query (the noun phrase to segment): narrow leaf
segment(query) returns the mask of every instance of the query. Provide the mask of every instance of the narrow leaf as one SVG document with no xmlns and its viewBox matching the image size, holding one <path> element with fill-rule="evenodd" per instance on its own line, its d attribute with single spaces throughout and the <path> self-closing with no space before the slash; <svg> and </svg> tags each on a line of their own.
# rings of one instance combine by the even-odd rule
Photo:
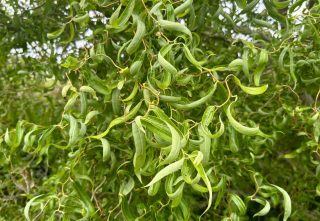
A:
<svg viewBox="0 0 320 221">
<path fill-rule="evenodd" d="M 179 160 L 171 164 L 170 164 L 159 171 L 155 176 L 150 183 L 145 186 L 146 187 L 150 186 L 156 183 L 162 179 L 163 178 L 175 172 L 179 171 L 182 167 L 184 160 L 184 158 L 183 158 Z"/>
</svg>

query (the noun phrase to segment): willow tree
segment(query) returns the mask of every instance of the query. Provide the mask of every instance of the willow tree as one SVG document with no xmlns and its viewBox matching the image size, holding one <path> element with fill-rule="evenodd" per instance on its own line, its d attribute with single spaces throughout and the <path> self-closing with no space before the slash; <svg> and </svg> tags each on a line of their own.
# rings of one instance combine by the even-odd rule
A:
<svg viewBox="0 0 320 221">
<path fill-rule="evenodd" d="M 1 89 L 0 146 L 0 220 L 237 220 L 248 219 L 265 220 L 319 220 L 320 171 L 319 148 L 320 122 L 318 105 L 320 68 L 320 2 L 313 0 L 248 0 L 224 1 L 193 0 L 179 1 L 153 0 L 83 0 L 79 1 L 27 1 L 23 4 L 19 1 L 2 1 L 0 25 L 0 85 Z"/>
</svg>

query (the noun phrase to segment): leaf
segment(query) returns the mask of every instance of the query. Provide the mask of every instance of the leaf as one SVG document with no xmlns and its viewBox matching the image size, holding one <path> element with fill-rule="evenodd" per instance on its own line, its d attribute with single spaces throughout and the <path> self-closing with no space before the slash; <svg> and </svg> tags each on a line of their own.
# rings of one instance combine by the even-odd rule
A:
<svg viewBox="0 0 320 221">
<path fill-rule="evenodd" d="M 130 74 L 134 76 L 138 75 L 141 68 L 143 64 L 143 60 L 138 60 L 134 62 L 133 62 L 130 67 Z"/>
<path fill-rule="evenodd" d="M 90 19 L 88 12 L 86 12 L 86 13 L 82 15 L 78 15 L 72 18 L 73 21 L 77 23 L 87 23 Z"/>
<path fill-rule="evenodd" d="M 74 26 L 73 22 L 70 22 L 68 26 L 69 28 L 69 35 L 68 39 L 66 39 L 63 41 L 60 42 L 63 44 L 67 44 L 71 42 L 72 41 L 73 41 L 75 33 Z"/>
<path fill-rule="evenodd" d="M 115 12 L 116 14 L 114 15 L 119 18 L 114 19 L 110 20 L 111 24 L 112 27 L 117 29 L 122 28 L 124 27 L 130 18 L 133 12 L 133 10 L 135 6 L 135 0 L 130 0 L 127 5 L 126 7 L 120 16 L 118 17 L 119 12 L 117 9 Z M 107 27 L 108 29 L 108 26 Z"/>
<path fill-rule="evenodd" d="M 79 137 L 79 131 L 80 133 L 77 120 L 71 115 L 67 115 L 66 117 L 69 121 L 70 122 L 69 135 L 69 141 L 68 145 L 73 146 L 71 145 L 75 144 Z"/>
<path fill-rule="evenodd" d="M 145 24 L 141 17 L 137 15 L 133 14 L 133 19 L 136 24 L 137 24 L 137 28 L 134 36 L 130 43 L 126 49 L 127 53 L 129 54 L 133 54 L 139 47 L 142 41 L 142 39 L 146 33 L 146 29 Z"/>
<path fill-rule="evenodd" d="M 79 60 L 71 55 L 69 55 L 64 63 L 60 65 L 63 67 L 74 70 L 79 67 L 80 62 Z"/>
<path fill-rule="evenodd" d="M 80 94 L 73 94 L 73 95 L 68 101 L 64 107 L 64 111 L 67 111 L 71 109 L 74 105 L 77 100 L 77 99 L 79 95 Z"/>
<path fill-rule="evenodd" d="M 5 142 L 9 147 L 13 146 L 13 140 L 12 142 L 9 134 L 9 130 L 7 127 L 4 138 Z"/>
<path fill-rule="evenodd" d="M 214 106 L 208 106 L 205 110 L 202 117 L 201 122 L 203 126 L 207 126 L 210 125 L 214 117 L 214 115 L 217 110 L 218 109 Z"/>
<path fill-rule="evenodd" d="M 35 127 L 24 136 L 24 145 L 22 149 L 25 152 L 29 152 L 32 147 L 34 144 L 36 137 L 37 136 L 31 134 L 34 133 L 37 129 L 36 125 Z"/>
<path fill-rule="evenodd" d="M 86 115 L 85 122 L 83 123 L 88 124 L 90 122 L 93 117 L 99 114 L 99 112 L 97 111 L 91 111 Z"/>
<path fill-rule="evenodd" d="M 286 8 L 290 5 L 291 1 L 290 0 L 284 1 L 272 0 L 272 4 L 276 7 L 274 8 L 280 9 L 284 9 Z"/>
<path fill-rule="evenodd" d="M 39 152 L 45 150 L 46 150 L 47 145 L 48 147 L 48 142 L 46 141 L 50 140 L 51 137 L 50 136 L 56 128 L 56 126 L 51 126 L 46 129 L 45 129 L 41 135 L 38 139 L 38 144 L 36 149 L 35 152 Z M 65 118 L 70 121 L 68 118 L 68 115 L 64 115 L 64 119 Z M 70 137 L 69 138 L 70 140 Z"/>
<path fill-rule="evenodd" d="M 239 146 L 238 142 L 237 133 L 233 127 L 231 126 L 228 127 L 229 133 L 229 148 L 231 152 L 236 153 L 239 151 Z"/>
<path fill-rule="evenodd" d="M 71 82 L 69 80 L 68 82 L 62 89 L 61 93 L 62 97 L 66 97 L 67 95 L 67 93 L 72 86 Z"/>
<path fill-rule="evenodd" d="M 112 98 L 111 100 L 113 113 L 116 115 L 120 114 L 121 110 L 121 105 L 120 90 L 117 88 L 115 88 L 112 93 Z"/>
<path fill-rule="evenodd" d="M 242 9 L 246 7 L 247 3 L 246 0 L 237 0 L 235 1 L 237 6 Z"/>
<path fill-rule="evenodd" d="M 228 107 L 226 111 L 227 119 L 228 117 L 229 122 L 234 129 L 240 133 L 245 135 L 252 136 L 258 135 L 263 137 L 267 136 L 267 135 L 260 131 L 259 127 L 255 127 L 253 128 L 247 127 L 241 124 L 235 120 L 231 114 L 231 106 L 232 106 L 234 102 L 232 102 Z"/>
<path fill-rule="evenodd" d="M 136 122 L 134 121 L 132 124 L 132 130 L 135 148 L 135 152 L 133 160 L 134 170 L 136 174 L 139 174 L 140 170 L 143 166 L 145 164 L 146 156 L 146 144 L 145 137 L 143 133 L 139 128 Z"/>
<path fill-rule="evenodd" d="M 73 184 L 74 190 L 75 188 L 77 195 L 78 193 L 79 198 L 85 207 L 83 208 L 89 213 L 87 214 L 91 217 L 93 217 L 95 213 L 95 209 L 90 199 L 90 198 L 81 185 L 78 181 L 74 181 Z"/>
<path fill-rule="evenodd" d="M 206 209 L 202 214 L 202 215 L 206 213 L 210 208 L 212 203 L 212 189 L 210 181 L 201 163 L 197 163 L 196 158 L 197 160 L 197 156 L 195 159 L 192 160 L 192 162 L 195 168 L 199 174 L 206 186 L 208 190 L 209 195 L 208 204 Z"/>
<path fill-rule="evenodd" d="M 120 4 L 116 10 L 114 10 L 113 14 L 110 16 L 109 21 L 110 24 L 114 24 L 119 17 L 122 6 L 122 4 Z"/>
<path fill-rule="evenodd" d="M 293 13 L 291 12 L 295 11 L 295 9 L 303 4 L 306 0 L 298 0 L 296 1 L 291 5 L 289 9 L 289 13 Z"/>
<path fill-rule="evenodd" d="M 159 119 L 151 116 L 147 116 L 149 117 L 145 117 L 141 118 L 141 123 L 153 133 L 160 137 L 164 140 L 170 142 L 171 142 L 171 134 L 169 129 L 164 122 Z"/>
<path fill-rule="evenodd" d="M 226 180 L 225 176 L 222 176 L 219 182 L 219 183 L 212 187 L 213 192 L 217 192 L 221 190 L 225 185 L 226 184 Z"/>
<path fill-rule="evenodd" d="M 164 4 L 161 2 L 159 2 L 155 4 L 150 11 L 150 14 L 152 14 L 156 15 L 158 20 L 164 19 L 163 18 L 162 13 L 161 14 L 160 7 Z"/>
<path fill-rule="evenodd" d="M 181 183 L 180 185 L 174 193 L 170 194 L 168 194 L 168 197 L 173 199 L 172 200 L 171 207 L 174 208 L 180 205 L 182 199 L 184 187 L 184 183 Z"/>
<path fill-rule="evenodd" d="M 209 90 L 208 94 L 200 99 L 187 104 L 182 104 L 176 103 L 178 104 L 173 104 L 174 107 L 181 110 L 187 110 L 195 108 L 205 103 L 210 99 L 211 99 L 216 89 L 217 85 L 217 83 L 215 83 L 213 87 Z"/>
<path fill-rule="evenodd" d="M 320 196 L 320 183 L 318 183 L 316 187 L 316 195 L 319 196 Z"/>
<path fill-rule="evenodd" d="M 189 49 L 184 43 L 183 45 L 184 49 L 184 53 L 187 59 L 196 67 L 200 70 L 202 69 L 202 67 L 200 63 L 200 62 L 197 61 L 192 54 Z"/>
<path fill-rule="evenodd" d="M 173 21 L 173 22 L 175 21 L 174 8 L 172 4 L 167 4 L 166 7 L 166 17 L 168 21 Z"/>
<path fill-rule="evenodd" d="M 135 81 L 134 87 L 132 91 L 128 97 L 122 100 L 122 101 L 126 102 L 132 100 L 136 95 L 138 91 L 139 87 L 138 83 L 136 82 Z"/>
<path fill-rule="evenodd" d="M 79 90 L 81 92 L 85 92 L 90 94 L 97 100 L 98 100 L 98 96 L 97 98 L 96 93 L 94 89 L 89 86 L 81 86 Z"/>
<path fill-rule="evenodd" d="M 248 64 L 249 56 L 249 50 L 247 49 L 245 49 L 242 56 L 242 70 L 245 75 L 249 80 L 250 81 L 251 79 L 249 71 L 249 62 Z"/>
<path fill-rule="evenodd" d="M 128 182 L 123 182 L 120 187 L 119 194 L 121 196 L 125 196 L 129 194 L 132 190 L 133 189 L 135 184 L 134 180 L 131 176 L 127 176 L 129 177 Z"/>
<path fill-rule="evenodd" d="M 251 11 L 259 2 L 261 0 L 254 0 L 252 1 L 248 4 L 247 5 L 240 13 L 240 14 L 244 14 Z"/>
<path fill-rule="evenodd" d="M 155 196 L 158 192 L 161 186 L 161 183 L 160 182 L 156 182 L 155 184 L 149 186 L 148 191 L 147 191 L 149 196 Z"/>
<path fill-rule="evenodd" d="M 202 129 L 207 136 L 213 139 L 219 138 L 224 132 L 224 124 L 220 115 L 219 118 L 220 127 L 219 129 L 216 133 L 212 134 L 211 133 L 208 127 L 211 123 L 213 119 L 214 115 L 217 110 L 215 106 L 208 106 L 205 110 L 202 116 L 201 122 L 200 126 L 201 124 Z"/>
<path fill-rule="evenodd" d="M 178 16 L 186 10 L 192 5 L 193 1 L 194 0 L 187 0 L 185 1 L 180 5 L 174 9 L 174 14 Z"/>
<path fill-rule="evenodd" d="M 273 24 L 270 23 L 264 20 L 253 18 L 252 17 L 252 22 L 259 27 L 273 28 Z"/>
<path fill-rule="evenodd" d="M 170 199 L 174 200 L 176 198 L 180 198 L 182 194 L 183 188 L 185 183 L 183 182 L 182 181 L 178 188 L 174 192 L 174 186 L 181 181 L 180 177 L 178 177 L 175 181 L 175 177 L 174 174 L 170 174 L 166 180 L 165 185 L 165 189 L 167 194 Z"/>
<path fill-rule="evenodd" d="M 253 215 L 253 217 L 260 216 L 264 216 L 269 213 L 270 209 L 270 204 L 267 200 L 263 200 L 256 198 L 257 199 L 252 199 L 252 200 L 257 202 L 265 206 L 258 212 Z"/>
<path fill-rule="evenodd" d="M 290 61 L 289 65 L 290 75 L 294 83 L 294 89 L 295 89 L 297 82 L 297 78 L 295 74 L 295 69 L 294 60 L 292 48 L 290 48 L 289 51 L 289 57 Z"/>
<path fill-rule="evenodd" d="M 262 73 L 265 68 L 265 67 L 268 62 L 268 52 L 264 49 L 262 49 L 259 55 L 259 58 L 258 65 L 255 71 L 254 72 L 254 82 L 256 86 L 259 86 L 260 82 L 260 78 Z"/>
<path fill-rule="evenodd" d="M 191 185 L 194 184 L 198 183 L 200 181 L 201 177 L 199 174 L 195 174 L 197 175 L 193 178 L 191 177 L 194 176 L 194 173 L 193 173 L 195 169 L 193 165 L 191 165 L 191 161 L 189 164 L 189 161 L 184 161 L 183 167 L 181 169 L 181 173 L 183 180 L 187 183 Z M 207 193 L 207 190 L 206 191 Z"/>
<path fill-rule="evenodd" d="M 175 130 L 176 129 L 169 124 L 170 123 L 165 122 L 168 127 L 169 128 L 171 133 L 172 139 L 171 149 L 169 154 L 160 164 L 160 165 L 169 164 L 176 160 L 178 157 L 183 144 L 182 145 L 181 138 L 179 132 Z"/>
<path fill-rule="evenodd" d="M 84 92 L 80 92 L 80 112 L 83 117 L 87 112 L 88 107 L 87 106 L 88 101 L 85 93 Z"/>
<path fill-rule="evenodd" d="M 136 215 L 133 213 L 132 208 L 134 206 L 130 206 L 129 203 L 129 198 L 128 200 L 126 196 L 122 196 L 121 194 L 120 202 L 118 203 L 121 203 L 121 212 L 124 217 L 124 220 L 127 221 L 135 221 L 136 219 Z"/>
<path fill-rule="evenodd" d="M 219 121 L 220 125 L 219 130 L 215 133 L 212 134 L 207 126 L 204 126 L 201 122 L 201 125 L 203 129 L 205 134 L 212 139 L 216 139 L 223 135 L 224 131 L 225 131 L 225 127 L 223 122 L 220 116 L 219 117 Z"/>
<path fill-rule="evenodd" d="M 184 160 L 184 158 L 181 159 L 175 162 L 168 165 L 159 171 L 154 177 L 151 181 L 151 182 L 146 185 L 145 187 L 148 187 L 156 183 L 165 177 L 175 172 L 179 171 L 182 167 Z"/>
<path fill-rule="evenodd" d="M 42 194 L 34 197 L 26 203 L 26 206 L 24 208 L 24 215 L 27 221 L 31 221 L 29 214 L 30 207 L 31 207 L 35 200 L 36 200 L 44 196 L 44 194 Z"/>
<path fill-rule="evenodd" d="M 272 184 L 270 185 L 276 188 L 276 189 L 280 191 L 283 196 L 283 205 L 285 212 L 284 210 L 284 214 L 283 221 L 285 221 L 290 217 L 291 213 L 291 201 L 290 197 L 286 191 L 282 188 L 276 185 Z"/>
<path fill-rule="evenodd" d="M 278 59 L 278 65 L 281 70 L 284 70 L 284 66 L 283 62 L 285 61 L 283 61 L 286 54 L 289 48 L 287 47 L 285 47 L 281 52 Z"/>
<path fill-rule="evenodd" d="M 64 32 L 65 26 L 65 25 L 61 26 L 60 28 L 53 32 L 49 33 L 47 33 L 47 38 L 50 39 L 54 39 L 58 37 Z"/>
<path fill-rule="evenodd" d="M 139 110 L 142 103 L 142 101 L 140 101 L 129 113 L 124 115 L 124 116 L 119 117 L 111 121 L 107 129 L 102 133 L 98 135 L 93 136 L 89 137 L 91 138 L 99 139 L 107 135 L 112 128 L 117 125 L 120 124 L 124 123 L 129 120 L 133 118 Z"/>
<path fill-rule="evenodd" d="M 227 178 L 223 177 L 223 180 L 219 191 L 217 195 L 214 207 L 215 210 L 220 204 L 221 200 L 222 200 L 226 190 L 226 179 Z"/>
<path fill-rule="evenodd" d="M 110 143 L 108 142 L 109 141 L 103 138 L 100 138 L 101 144 L 102 142 L 103 152 L 103 162 L 107 161 L 110 157 L 111 152 L 110 149 Z"/>
<path fill-rule="evenodd" d="M 252 95 L 259 95 L 263 93 L 268 89 L 268 85 L 264 85 L 259 87 L 250 87 L 242 85 L 239 79 L 235 76 L 234 77 L 235 83 L 246 93 Z"/>
<path fill-rule="evenodd" d="M 203 165 L 207 165 L 209 162 L 211 151 L 211 139 L 205 132 L 201 124 L 199 124 L 198 129 L 199 137 L 203 138 L 203 142 L 201 143 L 199 147 L 204 157 L 203 160 Z"/>
<path fill-rule="evenodd" d="M 192 36 L 192 35 L 189 29 L 185 26 L 179 23 L 165 20 L 160 20 L 158 21 L 161 27 L 162 28 L 166 30 L 171 31 L 180 32 L 185 34 L 189 36 L 191 40 Z"/>
<path fill-rule="evenodd" d="M 103 81 L 96 75 L 90 71 L 86 71 L 86 69 L 83 73 L 90 87 L 91 87 L 97 92 L 105 95 L 109 95 L 111 94 L 111 90 L 109 90 L 109 89 Z"/>
<path fill-rule="evenodd" d="M 234 203 L 234 204 L 238 210 L 239 215 L 242 216 L 246 214 L 246 206 L 243 201 L 238 195 L 232 193 L 228 196 L 230 197 L 230 201 Z"/>
<path fill-rule="evenodd" d="M 285 25 L 286 25 L 287 21 L 286 17 L 279 13 L 275 7 L 274 7 L 270 1 L 271 0 L 263 0 L 265 6 L 268 12 L 268 13 L 271 17 Z"/>
<path fill-rule="evenodd" d="M 228 107 L 226 113 L 229 121 L 233 128 L 239 132 L 246 135 L 257 135 L 259 132 L 259 127 L 251 128 L 244 126 L 236 121 L 231 114 L 231 107 L 233 103 L 231 103 Z"/>
<path fill-rule="evenodd" d="M 163 110 L 158 107 L 154 105 L 150 105 L 150 110 L 154 112 L 157 116 L 157 117 L 161 119 L 161 121 L 165 122 L 165 124 L 170 124 L 175 130 L 179 132 L 180 135 L 182 135 L 179 129 L 170 119 L 164 112 Z"/>
<path fill-rule="evenodd" d="M 177 73 L 177 71 L 175 67 L 166 60 L 165 60 L 163 56 L 164 56 L 171 50 L 172 46 L 173 45 L 167 45 L 162 48 L 161 49 L 158 54 L 158 61 L 159 63 L 166 71 L 175 76 Z"/>
<path fill-rule="evenodd" d="M 93 61 L 98 64 L 103 62 L 107 57 L 108 59 L 108 57 L 105 52 L 104 45 L 105 44 L 100 43 L 96 45 L 97 46 L 91 48 L 90 51 L 90 56 Z"/>
<path fill-rule="evenodd" d="M 243 63 L 244 63 L 243 59 L 238 58 L 234 60 L 230 63 L 229 62 L 228 68 L 232 71 L 241 71 L 243 67 Z"/>
</svg>

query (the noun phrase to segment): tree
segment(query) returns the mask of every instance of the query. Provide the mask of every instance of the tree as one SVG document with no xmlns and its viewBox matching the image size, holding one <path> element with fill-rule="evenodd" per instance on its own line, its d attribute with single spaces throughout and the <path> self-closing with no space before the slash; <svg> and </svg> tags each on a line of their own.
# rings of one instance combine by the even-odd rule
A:
<svg viewBox="0 0 320 221">
<path fill-rule="evenodd" d="M 318 103 L 319 91 L 319 15 L 320 5 L 318 1 L 296 0 L 280 1 L 276 0 L 196 1 L 123 0 L 119 1 L 83 0 L 79 1 L 30 1 L 25 5 L 15 1 L 3 1 L 1 10 L 0 33 L 1 94 L 0 157 L 1 197 L 0 218 L 4 220 L 182 220 L 234 220 L 258 218 L 263 215 L 269 219 L 320 220 L 318 197 L 320 193 L 319 174 L 319 146 L 320 124 Z"/>
</svg>

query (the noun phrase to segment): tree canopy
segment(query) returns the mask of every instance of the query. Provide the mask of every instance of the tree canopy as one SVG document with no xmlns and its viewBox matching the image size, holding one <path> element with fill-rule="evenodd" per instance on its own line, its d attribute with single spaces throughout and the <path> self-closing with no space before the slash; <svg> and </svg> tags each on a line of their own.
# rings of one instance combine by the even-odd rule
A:
<svg viewBox="0 0 320 221">
<path fill-rule="evenodd" d="M 320 0 L 177 0 L 70 0 L 24 1 L 2 0 L 0 8 L 0 220 L 220 220 L 320 220 L 320 214 L 320 119 L 319 115 L 320 77 Z"/>
</svg>

